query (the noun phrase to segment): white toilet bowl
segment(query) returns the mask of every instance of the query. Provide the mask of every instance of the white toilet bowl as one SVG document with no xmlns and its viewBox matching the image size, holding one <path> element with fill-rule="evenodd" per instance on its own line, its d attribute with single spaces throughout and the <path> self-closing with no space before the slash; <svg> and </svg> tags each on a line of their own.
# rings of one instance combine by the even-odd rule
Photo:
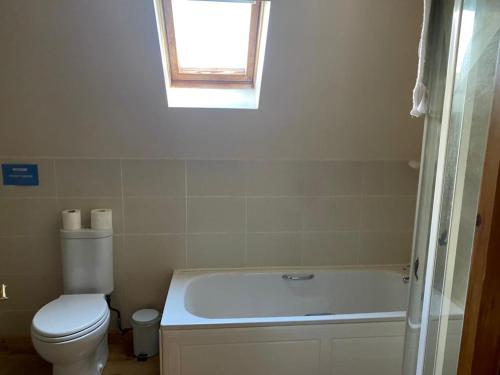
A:
<svg viewBox="0 0 500 375">
<path fill-rule="evenodd" d="M 101 373 L 107 361 L 108 353 L 107 333 L 109 324 L 110 316 L 109 310 L 103 294 L 81 294 L 79 295 L 63 295 L 49 303 L 39 310 L 33 319 L 31 330 L 31 336 L 35 348 L 42 357 L 53 365 L 53 375 L 97 375 Z"/>
</svg>

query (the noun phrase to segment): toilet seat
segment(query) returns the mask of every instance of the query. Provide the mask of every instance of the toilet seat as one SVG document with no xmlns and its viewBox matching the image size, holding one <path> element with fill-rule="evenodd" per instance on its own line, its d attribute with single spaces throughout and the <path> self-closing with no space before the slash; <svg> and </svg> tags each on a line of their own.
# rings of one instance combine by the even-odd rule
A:
<svg viewBox="0 0 500 375">
<path fill-rule="evenodd" d="M 80 295 L 63 295 L 43 307 L 37 313 L 33 319 L 32 328 L 32 335 L 41 341 L 55 343 L 59 343 L 75 339 L 91 333 L 107 322 L 109 317 L 109 309 L 103 294 L 84 294 Z"/>
<path fill-rule="evenodd" d="M 48 337 L 38 334 L 33 328 L 31 334 L 33 339 L 36 339 L 42 342 L 49 343 L 59 343 L 59 344 L 74 340 L 81 338 L 98 330 L 103 325 L 108 324 L 109 320 L 109 312 L 103 316 L 101 320 L 95 324 L 83 330 L 70 335 L 59 337 Z"/>
</svg>

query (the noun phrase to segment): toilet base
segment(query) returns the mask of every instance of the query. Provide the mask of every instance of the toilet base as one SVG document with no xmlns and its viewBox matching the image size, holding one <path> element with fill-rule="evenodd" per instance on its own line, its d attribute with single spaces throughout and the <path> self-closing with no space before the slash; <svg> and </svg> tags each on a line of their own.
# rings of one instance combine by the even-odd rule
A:
<svg viewBox="0 0 500 375">
<path fill-rule="evenodd" d="M 88 356 L 74 363 L 68 364 L 53 364 L 53 375 L 100 375 L 103 371 L 108 359 L 108 335 L 106 333 L 96 350 Z"/>
</svg>

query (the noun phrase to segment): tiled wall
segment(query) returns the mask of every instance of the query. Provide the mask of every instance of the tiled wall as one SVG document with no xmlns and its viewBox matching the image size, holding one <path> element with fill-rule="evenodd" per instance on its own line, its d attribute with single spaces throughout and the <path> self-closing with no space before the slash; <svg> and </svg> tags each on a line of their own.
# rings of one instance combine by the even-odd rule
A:
<svg viewBox="0 0 500 375">
<path fill-rule="evenodd" d="M 243 161 L 75 159 L 25 160 L 39 164 L 40 186 L 35 188 L 0 187 L 0 282 L 7 283 L 10 300 L 0 303 L 0 335 L 28 334 L 30 319 L 38 308 L 61 293 L 61 263 L 57 232 L 60 224 L 59 211 L 68 208 L 80 208 L 84 211 L 83 223 L 88 225 L 90 208 L 108 207 L 113 209 L 115 236 L 115 304 L 123 310 L 127 323 L 130 313 L 143 306 L 162 308 L 172 269 L 188 267 L 292 266 L 299 265 L 401 264 L 409 261 L 418 173 L 408 167 L 406 162 L 310 161 Z"/>
</svg>

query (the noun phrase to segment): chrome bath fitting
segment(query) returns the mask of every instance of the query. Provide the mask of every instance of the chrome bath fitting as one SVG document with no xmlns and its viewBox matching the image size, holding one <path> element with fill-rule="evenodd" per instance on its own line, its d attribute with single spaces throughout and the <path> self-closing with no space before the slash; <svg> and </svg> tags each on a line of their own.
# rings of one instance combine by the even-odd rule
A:
<svg viewBox="0 0 500 375">
<path fill-rule="evenodd" d="M 314 274 L 285 274 L 281 276 L 283 279 L 293 281 L 303 281 L 310 280 L 314 278 Z"/>
<path fill-rule="evenodd" d="M 0 300 L 6 300 L 8 299 L 6 290 L 7 286 L 6 284 L 1 284 L 0 293 Z"/>
</svg>

